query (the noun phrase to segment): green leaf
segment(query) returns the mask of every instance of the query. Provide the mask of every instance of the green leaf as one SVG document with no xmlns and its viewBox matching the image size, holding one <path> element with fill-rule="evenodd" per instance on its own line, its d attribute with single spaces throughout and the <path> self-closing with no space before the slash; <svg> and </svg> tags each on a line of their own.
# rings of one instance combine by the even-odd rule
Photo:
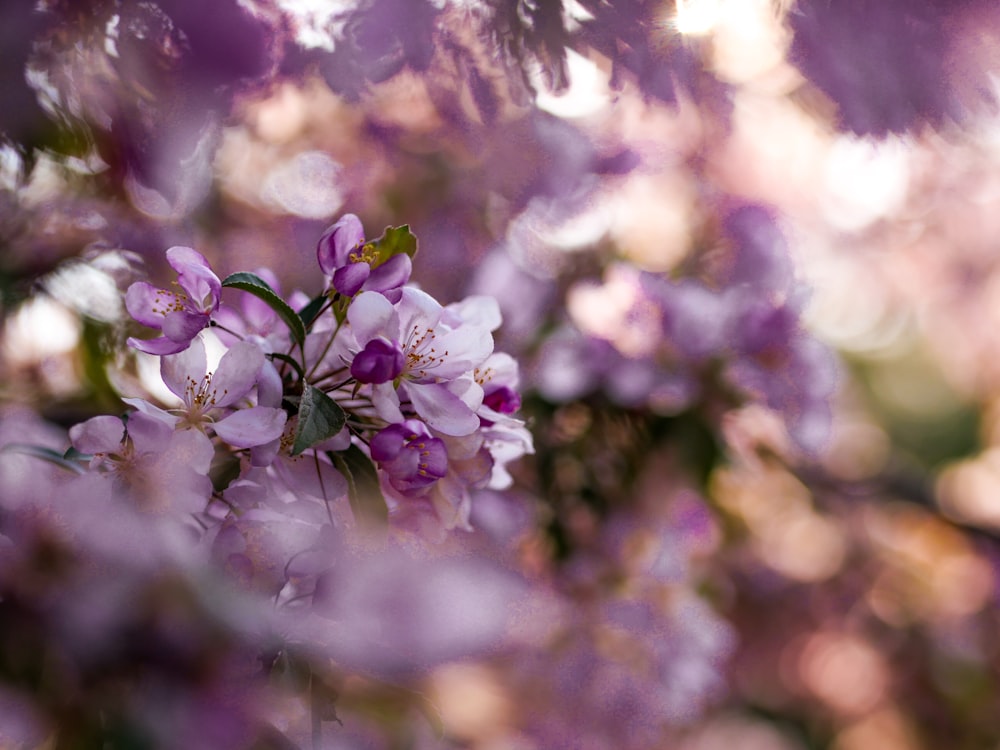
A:
<svg viewBox="0 0 1000 750">
<path fill-rule="evenodd" d="M 383 529 L 387 524 L 388 511 L 386 502 L 379 483 L 376 467 L 368 456 L 358 447 L 352 444 L 346 451 L 327 452 L 328 456 L 347 480 L 350 504 L 356 520 L 360 526 L 370 529 Z"/>
<path fill-rule="evenodd" d="M 229 276 L 222 282 L 222 286 L 240 289 L 254 295 L 263 301 L 276 312 L 289 329 L 294 339 L 301 347 L 304 343 L 306 332 L 302 319 L 264 280 L 254 274 L 247 272 L 237 272 Z"/>
<path fill-rule="evenodd" d="M 16 453 L 29 456 L 43 460 L 75 473 L 82 474 L 86 470 L 78 463 L 69 459 L 63 454 L 55 450 L 40 446 L 22 443 L 9 443 L 0 448 L 0 452 Z"/>
<path fill-rule="evenodd" d="M 298 315 L 301 319 L 304 325 L 308 328 L 313 322 L 328 299 L 324 293 L 314 298 L 297 312 Z"/>
<path fill-rule="evenodd" d="M 381 263 L 398 254 L 404 253 L 413 258 L 418 250 L 417 238 L 412 234 L 408 225 L 403 225 L 399 227 L 386 227 L 382 236 L 371 243 L 376 249 Z"/>
<path fill-rule="evenodd" d="M 342 408 L 322 391 L 308 384 L 305 384 L 298 411 L 298 422 L 291 454 L 296 456 L 309 448 L 337 434 L 343 427 L 346 421 L 346 416 Z"/>
<path fill-rule="evenodd" d="M 305 374 L 299 362 L 289 355 L 275 352 L 267 355 L 272 361 L 277 360 L 289 364 L 296 372 L 300 381 L 305 380 Z"/>
</svg>

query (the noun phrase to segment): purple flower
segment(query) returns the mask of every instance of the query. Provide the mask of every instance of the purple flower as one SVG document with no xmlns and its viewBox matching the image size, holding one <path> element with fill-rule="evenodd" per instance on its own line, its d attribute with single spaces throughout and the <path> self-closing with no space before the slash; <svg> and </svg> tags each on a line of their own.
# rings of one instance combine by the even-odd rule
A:
<svg viewBox="0 0 1000 750">
<path fill-rule="evenodd" d="M 190 248 L 177 246 L 166 250 L 167 260 L 178 273 L 177 283 L 182 291 L 160 289 L 146 282 L 136 282 L 128 288 L 125 299 L 127 309 L 134 319 L 146 326 L 162 331 L 163 336 L 150 340 L 128 338 L 129 345 L 141 351 L 156 355 L 174 354 L 187 349 L 194 337 L 209 324 L 211 315 L 220 307 L 221 283 L 203 255 Z"/>
<path fill-rule="evenodd" d="M 447 453 L 443 441 L 432 436 L 426 426 L 418 420 L 406 420 L 405 422 L 394 424 L 382 430 L 372 438 L 370 447 L 372 457 L 386 474 L 391 485 L 401 493 L 419 492 L 445 475 L 448 468 Z"/>
<path fill-rule="evenodd" d="M 403 289 L 396 305 L 378 293 L 362 293 L 352 303 L 346 315 L 357 347 L 348 346 L 348 350 L 361 350 L 362 362 L 357 369 L 364 375 L 372 369 L 372 402 L 380 417 L 391 423 L 405 421 L 400 405 L 408 399 L 415 413 L 435 430 L 443 434 L 456 436 L 472 434 L 481 424 L 476 411 L 482 403 L 483 391 L 472 375 L 493 351 L 491 328 L 500 316 L 495 302 L 483 297 L 472 297 L 459 307 L 445 308 L 424 292 L 408 287 Z M 398 355 L 402 357 L 403 367 L 392 379 L 378 379 L 395 369 Z M 372 341 L 386 342 L 369 349 Z"/>
<path fill-rule="evenodd" d="M 161 361 L 161 375 L 166 386 L 184 402 L 172 415 L 140 399 L 125 399 L 127 403 L 180 429 L 191 428 L 202 431 L 210 429 L 224 441 L 237 448 L 249 448 L 271 442 L 282 435 L 287 415 L 281 409 L 258 405 L 236 408 L 248 395 L 258 381 L 266 363 L 263 351 L 251 342 L 238 342 L 222 358 L 215 372 L 208 372 L 205 348 L 200 339 L 195 339 L 186 351 L 164 357 Z M 219 412 L 231 411 L 220 419 Z"/>
<path fill-rule="evenodd" d="M 196 432 L 175 432 L 170 425 L 150 415 L 138 412 L 130 415 L 126 423 L 116 416 L 98 416 L 71 427 L 69 434 L 74 448 L 81 452 L 93 455 L 92 465 L 106 467 L 118 488 L 129 493 L 138 508 L 147 512 L 162 513 L 168 510 L 178 513 L 201 512 L 211 492 L 211 482 L 207 476 L 214 451 L 206 436 Z"/>
<path fill-rule="evenodd" d="M 346 214 L 326 230 L 317 244 L 317 257 L 320 267 L 326 275 L 332 277 L 333 289 L 349 298 L 361 291 L 374 291 L 385 293 L 396 302 L 399 288 L 408 281 L 412 268 L 411 258 L 405 254 L 395 255 L 383 261 L 373 246 L 365 243 L 363 228 L 359 219 L 353 214 Z"/>
<path fill-rule="evenodd" d="M 382 338 L 374 338 L 367 343 L 362 351 L 355 356 L 350 368 L 351 375 L 359 382 L 368 384 L 389 382 L 401 374 L 405 363 L 405 358 L 399 346 Z"/>
</svg>

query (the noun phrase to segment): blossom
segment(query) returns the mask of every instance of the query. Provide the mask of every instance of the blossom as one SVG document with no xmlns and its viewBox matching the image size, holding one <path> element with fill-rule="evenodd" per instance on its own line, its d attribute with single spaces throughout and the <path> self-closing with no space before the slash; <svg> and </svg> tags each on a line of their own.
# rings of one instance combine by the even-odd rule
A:
<svg viewBox="0 0 1000 750">
<path fill-rule="evenodd" d="M 372 381 L 372 402 L 380 417 L 391 423 L 403 422 L 406 418 L 401 408 L 404 402 L 433 429 L 446 435 L 459 436 L 471 434 L 481 425 L 476 412 L 483 400 L 483 389 L 473 376 L 473 372 L 493 351 L 491 327 L 499 314 L 495 304 L 484 297 L 470 298 L 466 308 L 445 308 L 424 292 L 408 287 L 403 289 L 398 303 L 394 305 L 381 295 L 374 293 L 361 293 L 352 303 L 347 313 L 355 346 L 362 356 L 381 357 L 381 366 L 387 368 L 389 359 L 394 364 L 398 355 L 402 356 L 403 364 L 396 377 L 382 382 Z M 369 348 L 373 341 L 380 341 L 377 352 Z"/>
<path fill-rule="evenodd" d="M 361 291 L 373 291 L 385 293 L 394 300 L 398 298 L 399 288 L 408 281 L 412 268 L 411 258 L 403 252 L 383 260 L 372 245 L 366 244 L 362 224 L 355 214 L 346 214 L 327 229 L 317 244 L 317 257 L 320 267 L 326 275 L 332 277 L 333 289 L 349 298 Z"/>
<path fill-rule="evenodd" d="M 371 456 L 386 474 L 391 485 L 401 493 L 419 492 L 445 475 L 448 467 L 447 453 L 443 441 L 432 436 L 424 424 L 418 420 L 406 420 L 405 422 L 391 425 L 377 433 L 371 440 Z"/>
<path fill-rule="evenodd" d="M 116 488 L 129 494 L 140 510 L 158 513 L 167 511 L 202 512 L 212 489 L 208 474 L 214 451 L 208 439 L 199 432 L 176 432 L 166 423 L 150 415 L 137 412 L 129 415 L 125 421 L 116 416 L 104 415 L 94 417 L 72 427 L 69 433 L 73 447 L 82 453 L 93 455 L 92 467 L 102 466 L 108 470 Z"/>
<path fill-rule="evenodd" d="M 182 404 L 171 414 L 140 399 L 124 399 L 127 403 L 180 429 L 192 428 L 203 432 L 209 429 L 228 444 L 238 448 L 248 448 L 269 443 L 281 436 L 287 416 L 282 409 L 259 405 L 235 408 L 248 396 L 260 377 L 266 363 L 263 351 L 252 342 L 238 342 L 223 356 L 215 372 L 208 371 L 205 345 L 197 337 L 186 351 L 164 357 L 161 361 L 161 375 L 169 390 L 182 400 Z M 236 409 L 220 418 L 219 413 L 231 408 Z"/>
<path fill-rule="evenodd" d="M 221 282 L 202 255 L 191 248 L 176 246 L 166 250 L 167 260 L 178 274 L 177 284 L 182 291 L 160 289 L 146 282 L 137 282 L 130 285 L 125 295 L 126 307 L 133 318 L 144 325 L 161 331 L 163 335 L 151 340 L 128 338 L 129 345 L 141 351 L 156 355 L 173 354 L 187 349 L 194 337 L 209 324 L 211 316 L 219 307 L 221 294 Z"/>
</svg>

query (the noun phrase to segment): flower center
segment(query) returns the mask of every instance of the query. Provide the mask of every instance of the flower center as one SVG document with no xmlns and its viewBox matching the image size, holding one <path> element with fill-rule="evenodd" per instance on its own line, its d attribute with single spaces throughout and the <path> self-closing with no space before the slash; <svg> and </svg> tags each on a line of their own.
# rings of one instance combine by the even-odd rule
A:
<svg viewBox="0 0 1000 750">
<path fill-rule="evenodd" d="M 184 400 L 188 408 L 187 421 L 189 425 L 195 426 L 202 421 L 205 414 L 217 405 L 218 400 L 225 397 L 229 389 L 223 389 L 220 396 L 217 388 L 212 386 L 213 373 L 209 372 L 199 382 L 189 376 L 187 377 L 184 395 Z"/>
<path fill-rule="evenodd" d="M 414 326 L 403 346 L 405 352 L 406 362 L 404 374 L 410 374 L 418 378 L 426 378 L 428 371 L 440 365 L 449 354 L 448 350 L 439 353 L 433 344 L 436 338 L 436 334 L 433 328 L 427 327 L 421 333 L 420 326 Z"/>
<path fill-rule="evenodd" d="M 152 313 L 166 316 L 168 313 L 184 311 L 188 306 L 189 299 L 185 293 L 161 289 L 157 289 L 152 304 Z"/>
<path fill-rule="evenodd" d="M 348 258 L 349 262 L 356 263 L 365 262 L 372 266 L 379 257 L 372 244 L 366 244 L 360 247 L 360 251 L 356 247 L 354 251 L 349 253 Z"/>
</svg>

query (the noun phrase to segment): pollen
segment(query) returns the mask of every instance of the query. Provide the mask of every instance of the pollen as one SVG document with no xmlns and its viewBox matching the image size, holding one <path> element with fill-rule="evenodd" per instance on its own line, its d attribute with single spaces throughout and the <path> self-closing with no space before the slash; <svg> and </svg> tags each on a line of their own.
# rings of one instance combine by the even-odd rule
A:
<svg viewBox="0 0 1000 750">
<path fill-rule="evenodd" d="M 228 389 L 223 389 L 220 397 L 218 389 L 212 387 L 213 373 L 207 373 L 199 382 L 188 375 L 185 389 L 186 401 L 192 407 L 200 411 L 206 410 L 215 406 L 221 398 L 225 398 L 228 393 Z"/>
<path fill-rule="evenodd" d="M 482 386 L 492 381 L 495 373 L 492 367 L 483 369 L 476 367 L 473 371 L 473 377 L 476 383 Z"/>
<path fill-rule="evenodd" d="M 366 262 L 370 265 L 374 264 L 378 259 L 378 255 L 373 245 L 369 243 L 360 248 L 360 251 L 353 251 L 349 253 L 348 258 L 349 262 L 354 263 Z"/>
<path fill-rule="evenodd" d="M 157 289 L 152 304 L 152 313 L 159 314 L 165 316 L 169 313 L 174 312 L 181 312 L 187 309 L 189 300 L 187 296 L 183 293 L 161 289 Z"/>
</svg>

